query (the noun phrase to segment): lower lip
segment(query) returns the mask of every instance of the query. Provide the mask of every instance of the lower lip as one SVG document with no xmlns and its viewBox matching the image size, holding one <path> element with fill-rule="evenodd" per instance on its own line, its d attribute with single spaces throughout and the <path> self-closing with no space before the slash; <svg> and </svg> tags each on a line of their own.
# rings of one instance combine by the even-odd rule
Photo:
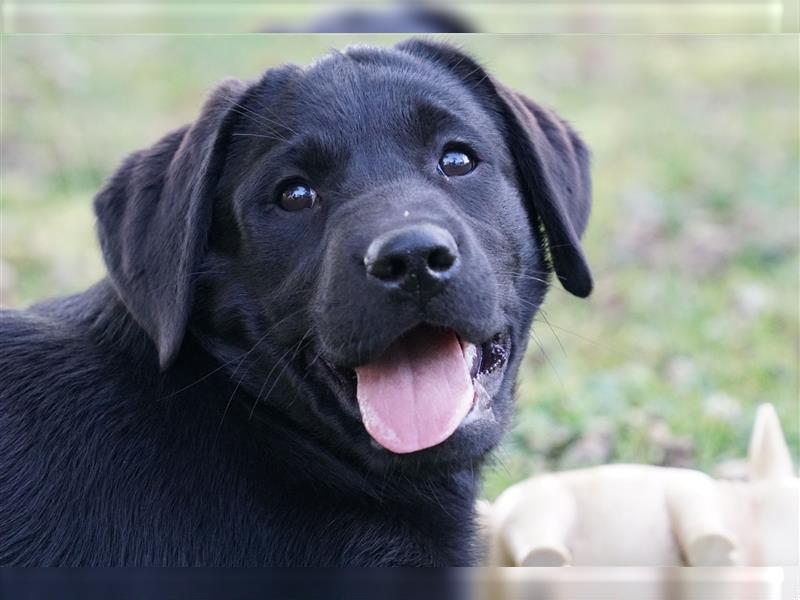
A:
<svg viewBox="0 0 800 600">
<path fill-rule="evenodd" d="M 489 391 L 485 389 L 482 379 L 485 379 L 486 375 L 491 375 L 492 373 L 486 374 L 479 374 L 472 379 L 474 394 L 473 405 L 466 417 L 462 422 L 461 426 L 467 425 L 480 419 L 486 417 L 493 417 L 491 398 Z"/>
</svg>

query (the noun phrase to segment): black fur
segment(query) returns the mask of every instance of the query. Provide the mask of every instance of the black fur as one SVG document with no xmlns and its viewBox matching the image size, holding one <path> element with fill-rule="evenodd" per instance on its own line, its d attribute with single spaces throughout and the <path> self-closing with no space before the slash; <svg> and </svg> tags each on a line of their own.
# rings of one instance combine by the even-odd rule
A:
<svg viewBox="0 0 800 600">
<path fill-rule="evenodd" d="M 550 258 L 565 287 L 581 297 L 589 293 L 592 281 L 578 241 L 589 213 L 588 153 L 573 131 L 557 117 L 490 79 L 477 63 L 452 46 L 416 40 L 391 49 L 357 48 L 329 55 L 305 70 L 290 66 L 270 70 L 256 83 L 226 81 L 212 95 L 195 123 L 130 156 L 95 198 L 99 235 L 109 275 L 84 293 L 2 314 L 0 374 L 0 565 L 467 565 L 475 562 L 473 512 L 479 468 L 506 428 L 511 414 L 514 381 L 534 313 L 546 293 Z M 450 328 L 467 341 L 481 344 L 500 331 L 509 338 L 510 354 L 488 419 L 480 418 L 434 448 L 399 456 L 373 445 L 360 420 L 349 369 L 374 359 L 398 336 L 421 323 Z M 369 241 L 400 224 L 433 223 L 448 230 L 459 245 L 461 268 L 443 291 L 426 301 L 383 288 L 365 275 L 362 258 Z M 443 145 L 453 140 L 473 148 L 480 162 L 470 175 L 450 180 L 435 170 Z M 311 209 L 286 213 L 275 204 L 281 181 L 301 176 L 314 184 L 321 201 Z"/>
</svg>

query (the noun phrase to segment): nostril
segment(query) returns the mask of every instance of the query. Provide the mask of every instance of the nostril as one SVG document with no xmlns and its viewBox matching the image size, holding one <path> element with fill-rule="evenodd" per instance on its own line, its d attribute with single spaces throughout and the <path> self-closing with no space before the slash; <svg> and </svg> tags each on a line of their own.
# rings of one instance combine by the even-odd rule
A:
<svg viewBox="0 0 800 600">
<path fill-rule="evenodd" d="M 449 248 L 441 246 L 434 249 L 429 253 L 427 260 L 427 266 L 432 272 L 443 273 L 451 269 L 455 261 L 455 257 Z"/>
<path fill-rule="evenodd" d="M 396 256 L 390 258 L 385 262 L 387 263 L 385 268 L 386 272 L 386 279 L 395 280 L 401 279 L 406 275 L 407 267 L 407 263 L 403 258 Z"/>
<path fill-rule="evenodd" d="M 390 282 L 395 282 L 401 280 L 406 276 L 407 268 L 407 262 L 400 256 L 388 256 L 374 262 L 368 266 L 368 270 L 371 275 L 383 281 Z"/>
</svg>

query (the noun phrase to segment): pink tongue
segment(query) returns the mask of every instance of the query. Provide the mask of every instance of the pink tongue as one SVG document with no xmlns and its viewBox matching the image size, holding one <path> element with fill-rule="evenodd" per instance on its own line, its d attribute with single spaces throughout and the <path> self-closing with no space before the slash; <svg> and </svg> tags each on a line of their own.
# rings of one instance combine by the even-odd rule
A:
<svg viewBox="0 0 800 600">
<path fill-rule="evenodd" d="M 357 368 L 357 397 L 363 421 L 368 432 L 380 445 L 395 453 L 409 453 L 439 444 L 449 437 L 464 419 L 472 407 L 474 392 L 468 366 L 465 361 L 460 343 L 454 333 L 425 327 L 418 327 L 395 341 L 377 361 Z"/>
</svg>

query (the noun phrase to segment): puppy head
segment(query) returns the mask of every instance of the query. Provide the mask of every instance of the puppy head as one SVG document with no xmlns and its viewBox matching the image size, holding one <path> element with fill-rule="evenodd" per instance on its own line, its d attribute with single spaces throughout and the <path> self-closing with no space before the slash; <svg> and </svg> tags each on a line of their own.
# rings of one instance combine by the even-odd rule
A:
<svg viewBox="0 0 800 600">
<path fill-rule="evenodd" d="M 472 59 L 450 46 L 415 40 L 389 50 L 359 47 L 327 56 L 307 69 L 288 66 L 268 72 L 252 85 L 228 80 L 211 96 L 197 122 L 128 159 L 96 199 L 100 237 L 112 281 L 129 310 L 153 340 L 164 369 L 179 355 L 187 329 L 222 363 L 236 366 L 244 400 L 264 419 L 279 414 L 318 439 L 371 465 L 430 466 L 463 465 L 478 459 L 496 445 L 510 417 L 513 384 L 534 314 L 545 295 L 551 270 L 569 292 L 582 297 L 590 294 L 592 281 L 579 239 L 587 223 L 590 201 L 588 153 L 576 134 L 557 116 L 493 80 Z"/>
</svg>

